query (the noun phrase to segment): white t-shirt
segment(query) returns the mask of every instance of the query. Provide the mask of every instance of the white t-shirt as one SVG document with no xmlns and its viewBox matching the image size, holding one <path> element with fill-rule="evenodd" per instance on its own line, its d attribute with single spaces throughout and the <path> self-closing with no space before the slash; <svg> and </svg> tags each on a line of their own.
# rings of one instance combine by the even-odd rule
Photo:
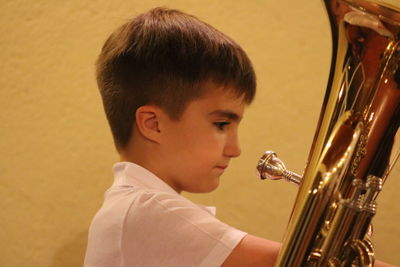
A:
<svg viewBox="0 0 400 267">
<path fill-rule="evenodd" d="M 246 234 L 221 222 L 212 215 L 210 211 L 195 204 L 177 193 L 168 185 L 149 171 L 133 163 L 123 162 L 113 165 L 115 180 L 111 188 L 106 191 L 103 205 L 94 218 L 89 229 L 89 235 L 84 267 L 128 267 L 135 266 L 156 267 L 202 266 L 209 267 L 220 266 Z"/>
</svg>

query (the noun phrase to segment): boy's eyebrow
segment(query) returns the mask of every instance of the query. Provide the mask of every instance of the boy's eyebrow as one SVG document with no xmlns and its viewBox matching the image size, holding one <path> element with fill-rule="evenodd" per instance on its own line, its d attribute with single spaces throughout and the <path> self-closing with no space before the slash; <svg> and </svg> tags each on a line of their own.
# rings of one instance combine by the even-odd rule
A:
<svg viewBox="0 0 400 267">
<path fill-rule="evenodd" d="M 243 117 L 234 112 L 229 110 L 215 110 L 211 112 L 207 115 L 212 116 L 225 117 L 230 120 L 235 121 L 240 121 L 242 118 Z"/>
</svg>

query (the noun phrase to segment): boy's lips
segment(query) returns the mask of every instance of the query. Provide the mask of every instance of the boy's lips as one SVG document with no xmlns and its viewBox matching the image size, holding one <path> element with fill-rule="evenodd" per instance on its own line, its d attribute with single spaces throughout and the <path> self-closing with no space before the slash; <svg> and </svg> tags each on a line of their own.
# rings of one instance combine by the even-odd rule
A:
<svg viewBox="0 0 400 267">
<path fill-rule="evenodd" d="M 227 168 L 229 166 L 227 165 L 217 165 L 216 168 L 223 170 Z"/>
</svg>

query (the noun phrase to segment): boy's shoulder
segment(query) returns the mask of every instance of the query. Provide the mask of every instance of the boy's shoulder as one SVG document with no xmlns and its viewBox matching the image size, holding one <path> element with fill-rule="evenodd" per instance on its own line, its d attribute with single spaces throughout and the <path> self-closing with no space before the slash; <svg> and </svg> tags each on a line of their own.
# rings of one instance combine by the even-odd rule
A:
<svg viewBox="0 0 400 267">
<path fill-rule="evenodd" d="M 115 178 L 113 185 L 106 191 L 104 205 L 117 206 L 121 213 L 133 212 L 133 216 L 143 216 L 142 213 L 146 213 L 150 216 L 157 216 L 157 214 L 164 216 L 167 214 L 171 215 L 181 213 L 183 209 L 187 213 L 198 213 L 199 215 L 214 215 L 211 208 L 196 204 L 176 192 L 167 184 L 155 175 L 146 169 L 136 164 L 128 162 L 120 162 L 113 166 Z"/>
</svg>

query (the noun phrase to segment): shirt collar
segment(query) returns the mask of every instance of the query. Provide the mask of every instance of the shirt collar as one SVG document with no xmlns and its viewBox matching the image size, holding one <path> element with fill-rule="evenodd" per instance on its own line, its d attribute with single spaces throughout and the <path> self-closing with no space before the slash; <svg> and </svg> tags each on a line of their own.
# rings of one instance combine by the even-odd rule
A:
<svg viewBox="0 0 400 267">
<path fill-rule="evenodd" d="M 113 171 L 116 184 L 123 185 L 129 185 L 136 186 L 148 189 L 158 190 L 163 192 L 180 195 L 171 187 L 161 179 L 154 174 L 148 170 L 134 163 L 128 162 L 119 162 L 113 165 Z"/>
</svg>

